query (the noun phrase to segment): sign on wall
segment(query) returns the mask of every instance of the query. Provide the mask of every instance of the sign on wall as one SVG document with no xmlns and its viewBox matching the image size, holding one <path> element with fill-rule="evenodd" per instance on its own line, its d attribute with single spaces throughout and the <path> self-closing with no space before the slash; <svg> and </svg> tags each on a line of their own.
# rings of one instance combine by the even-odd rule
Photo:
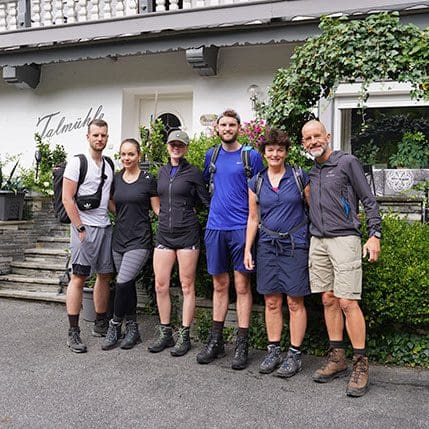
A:
<svg viewBox="0 0 429 429">
<path fill-rule="evenodd" d="M 103 107 L 104 106 L 100 105 L 96 108 L 90 107 L 86 114 L 78 115 L 75 117 L 68 117 L 60 111 L 47 114 L 38 118 L 36 125 L 36 132 L 40 134 L 42 138 L 49 138 L 63 134 L 72 132 L 87 127 L 90 122 L 95 119 L 100 119 L 104 118 Z"/>
</svg>

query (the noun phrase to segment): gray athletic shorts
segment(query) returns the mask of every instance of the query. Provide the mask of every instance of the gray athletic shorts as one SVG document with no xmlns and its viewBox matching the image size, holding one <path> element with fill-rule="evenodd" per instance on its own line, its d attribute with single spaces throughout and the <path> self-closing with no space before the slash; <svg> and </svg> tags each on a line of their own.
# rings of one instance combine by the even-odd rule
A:
<svg viewBox="0 0 429 429">
<path fill-rule="evenodd" d="M 71 226 L 71 244 L 70 242 L 72 271 L 73 274 L 87 277 L 94 273 L 113 273 L 114 269 L 111 246 L 112 240 L 112 226 L 103 227 L 85 226 L 84 240 L 81 243 L 77 229 Z"/>
</svg>

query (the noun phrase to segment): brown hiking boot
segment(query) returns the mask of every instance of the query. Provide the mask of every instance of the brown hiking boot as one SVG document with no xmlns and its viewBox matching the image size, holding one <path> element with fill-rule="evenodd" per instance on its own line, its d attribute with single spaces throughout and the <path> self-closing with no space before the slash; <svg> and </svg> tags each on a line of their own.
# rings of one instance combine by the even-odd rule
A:
<svg viewBox="0 0 429 429">
<path fill-rule="evenodd" d="M 353 369 L 346 391 L 346 395 L 354 397 L 359 397 L 364 395 L 368 389 L 369 383 L 369 372 L 368 357 L 360 355 L 354 355 L 353 358 Z"/>
<path fill-rule="evenodd" d="M 347 371 L 347 364 L 345 356 L 345 350 L 340 348 L 331 348 L 328 353 L 327 359 L 323 366 L 319 369 L 315 371 L 312 377 L 315 382 L 324 383 L 331 381 L 336 378 L 341 377 L 346 375 Z"/>
</svg>

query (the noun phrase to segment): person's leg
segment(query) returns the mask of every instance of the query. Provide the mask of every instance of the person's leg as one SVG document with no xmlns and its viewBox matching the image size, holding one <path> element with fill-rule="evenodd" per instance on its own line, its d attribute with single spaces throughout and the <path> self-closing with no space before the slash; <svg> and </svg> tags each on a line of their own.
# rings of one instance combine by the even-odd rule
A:
<svg viewBox="0 0 429 429">
<path fill-rule="evenodd" d="M 285 359 L 283 363 L 275 375 L 286 378 L 291 377 L 302 370 L 302 366 L 301 345 L 305 334 L 307 323 L 307 315 L 304 303 L 304 297 L 298 297 L 288 296 L 287 300 L 290 317 L 290 346 Z"/>
<path fill-rule="evenodd" d="M 192 323 L 195 310 L 195 279 L 196 271 L 199 255 L 199 250 L 182 249 L 177 251 L 177 256 L 179 267 L 179 276 L 183 294 L 183 302 L 182 325 L 185 327 L 189 327 Z"/>
<path fill-rule="evenodd" d="M 250 275 L 247 273 L 236 271 L 234 271 L 234 280 L 235 288 L 237 296 L 237 312 L 238 324 L 239 328 L 248 329 L 249 325 L 252 306 L 252 295 L 250 281 Z"/>
<path fill-rule="evenodd" d="M 121 254 L 113 250 L 113 257 L 117 271 L 116 288 L 113 317 L 109 323 L 109 327 L 104 341 L 102 345 L 102 350 L 109 350 L 117 346 L 121 335 L 121 327 L 123 319 L 126 318 L 126 324 L 125 335 L 119 346 L 124 349 L 130 349 L 141 341 L 137 323 L 136 312 L 137 301 L 136 297 L 135 278 L 149 258 L 150 251 L 147 249 L 135 249 Z"/>
<path fill-rule="evenodd" d="M 208 272 L 213 276 L 213 318 L 211 332 L 207 343 L 204 349 L 196 355 L 196 359 L 199 364 L 207 364 L 219 357 L 223 357 L 225 353 L 223 337 L 223 328 L 228 308 L 229 269 L 228 252 L 226 238 L 226 231 L 206 230 L 205 237 L 207 264 Z"/>
<path fill-rule="evenodd" d="M 179 268 L 179 275 L 183 296 L 182 325 L 178 332 L 175 345 L 170 352 L 171 355 L 177 357 L 185 355 L 191 348 L 190 333 L 190 327 L 193 320 L 195 309 L 195 276 L 199 253 L 199 249 L 194 248 L 190 249 L 190 248 L 177 250 L 177 256 Z"/>
<path fill-rule="evenodd" d="M 366 356 L 365 342 L 366 330 L 365 320 L 358 301 L 349 299 L 340 299 L 340 305 L 345 315 L 346 321 L 346 329 L 353 348 L 353 369 L 346 391 L 347 396 L 359 397 L 364 395 L 368 389 L 369 383 L 369 370 L 368 359 Z"/>
<path fill-rule="evenodd" d="M 160 318 L 160 322 L 162 325 L 166 325 L 170 324 L 171 311 L 170 288 L 170 278 L 172 269 L 176 260 L 176 252 L 171 249 L 162 249 L 156 248 L 154 251 L 153 264 L 155 276 L 155 287 L 157 303 Z"/>
<path fill-rule="evenodd" d="M 357 300 L 345 299 L 341 298 L 339 301 L 339 305 L 344 313 L 346 322 L 345 321 L 346 330 L 352 345 L 353 349 L 365 349 L 366 327 L 364 316 Z"/>
<path fill-rule="evenodd" d="M 157 339 L 153 343 L 149 345 L 148 350 L 153 353 L 160 352 L 166 348 L 174 346 L 174 342 L 172 330 L 170 323 L 171 313 L 170 284 L 171 272 L 176 260 L 176 251 L 168 248 L 155 248 L 153 262 L 155 277 L 155 286 L 158 310 L 160 318 L 159 334 Z"/>
<path fill-rule="evenodd" d="M 94 303 L 96 314 L 96 320 L 94 324 L 92 332 L 94 336 L 105 336 L 107 332 L 109 323 L 107 315 L 109 304 L 109 298 L 110 292 L 109 285 L 114 269 L 111 246 L 112 236 L 112 226 L 104 228 L 92 228 L 93 239 L 91 245 L 91 256 L 94 261 L 92 265 L 95 272 L 97 273 L 94 288 Z"/>
<path fill-rule="evenodd" d="M 330 342 L 343 342 L 344 324 L 344 318 L 342 310 L 340 306 L 339 299 L 335 297 L 332 291 L 322 292 L 322 302 L 324 310 L 324 315 L 328 336 Z"/>
<path fill-rule="evenodd" d="M 86 277 L 74 274 L 72 274 L 67 290 L 66 301 L 66 306 L 69 323 L 69 329 L 67 343 L 68 347 L 74 352 L 79 353 L 83 353 L 87 351 L 87 347 L 82 341 L 80 337 L 79 316 L 82 304 L 82 292 Z"/>
<path fill-rule="evenodd" d="M 283 322 L 282 306 L 283 298 L 281 293 L 276 293 L 274 294 L 268 294 L 264 296 L 265 302 L 265 320 L 268 339 L 268 352 L 264 359 L 260 365 L 259 372 L 265 374 L 273 372 L 280 364 L 282 360 L 281 357 L 280 341 L 282 332 Z"/>
<path fill-rule="evenodd" d="M 283 299 L 281 293 L 277 293 L 275 294 L 268 294 L 264 296 L 265 302 L 265 320 L 268 339 L 269 343 L 276 342 L 280 343 L 283 324 L 282 305 Z"/>
<path fill-rule="evenodd" d="M 213 320 L 219 322 L 224 322 L 227 313 L 229 300 L 228 292 L 229 290 L 229 272 L 223 272 L 225 273 L 213 275 Z"/>
</svg>

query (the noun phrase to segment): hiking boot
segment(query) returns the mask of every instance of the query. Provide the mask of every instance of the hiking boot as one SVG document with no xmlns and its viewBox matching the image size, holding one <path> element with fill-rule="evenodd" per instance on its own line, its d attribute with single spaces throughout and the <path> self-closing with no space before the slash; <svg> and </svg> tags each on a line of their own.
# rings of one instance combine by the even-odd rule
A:
<svg viewBox="0 0 429 429">
<path fill-rule="evenodd" d="M 302 353 L 295 353 L 289 349 L 286 356 L 286 357 L 282 364 L 275 374 L 278 377 L 285 378 L 289 378 L 301 371 L 302 367 Z"/>
<path fill-rule="evenodd" d="M 237 370 L 241 370 L 246 368 L 248 363 L 248 337 L 237 337 L 236 344 L 235 353 L 233 358 L 231 368 Z"/>
<path fill-rule="evenodd" d="M 346 395 L 354 397 L 359 397 L 364 395 L 368 389 L 369 383 L 369 374 L 368 357 L 360 355 L 353 355 L 353 369 L 346 391 Z"/>
<path fill-rule="evenodd" d="M 118 344 L 118 342 L 121 336 L 121 323 L 114 323 L 112 319 L 109 323 L 107 332 L 104 341 L 103 339 L 102 347 L 101 345 L 102 350 L 109 350 L 115 348 Z"/>
<path fill-rule="evenodd" d="M 261 364 L 260 363 L 259 372 L 263 374 L 268 374 L 272 372 L 281 364 L 282 360 L 281 354 L 281 350 L 280 346 L 272 345 L 268 345 L 268 352 Z"/>
<path fill-rule="evenodd" d="M 96 337 L 102 337 L 106 336 L 109 326 L 109 321 L 107 317 L 106 318 L 95 320 L 94 323 L 92 331 L 92 335 Z"/>
<path fill-rule="evenodd" d="M 149 352 L 153 353 L 157 353 L 162 351 L 166 348 L 174 346 L 174 341 L 172 333 L 172 329 L 171 326 L 165 326 L 159 325 L 159 335 L 157 339 L 148 347 Z"/>
<path fill-rule="evenodd" d="M 341 348 L 331 348 L 328 353 L 326 361 L 322 367 L 314 372 L 312 377 L 314 381 L 318 382 L 323 383 L 329 382 L 336 378 L 341 377 L 346 375 L 347 371 L 347 364 L 345 356 L 345 350 Z"/>
<path fill-rule="evenodd" d="M 177 340 L 174 347 L 170 352 L 171 355 L 177 357 L 185 355 L 191 348 L 190 334 L 190 330 L 191 329 L 183 327 L 179 329 L 178 334 Z"/>
<path fill-rule="evenodd" d="M 197 354 L 196 359 L 199 364 L 207 364 L 218 358 L 224 357 L 225 353 L 224 342 L 222 333 L 211 333 L 207 343 L 204 349 Z"/>
<path fill-rule="evenodd" d="M 120 348 L 123 349 L 130 349 L 134 347 L 136 345 L 142 342 L 140 334 L 138 329 L 138 325 L 136 321 L 132 320 L 127 320 L 129 321 L 126 321 L 125 331 L 125 335 L 123 339 L 120 344 Z"/>
<path fill-rule="evenodd" d="M 67 345 L 73 352 L 78 353 L 83 353 L 87 352 L 87 348 L 86 346 L 82 341 L 80 337 L 80 331 L 79 327 L 70 327 L 68 333 Z"/>
</svg>

